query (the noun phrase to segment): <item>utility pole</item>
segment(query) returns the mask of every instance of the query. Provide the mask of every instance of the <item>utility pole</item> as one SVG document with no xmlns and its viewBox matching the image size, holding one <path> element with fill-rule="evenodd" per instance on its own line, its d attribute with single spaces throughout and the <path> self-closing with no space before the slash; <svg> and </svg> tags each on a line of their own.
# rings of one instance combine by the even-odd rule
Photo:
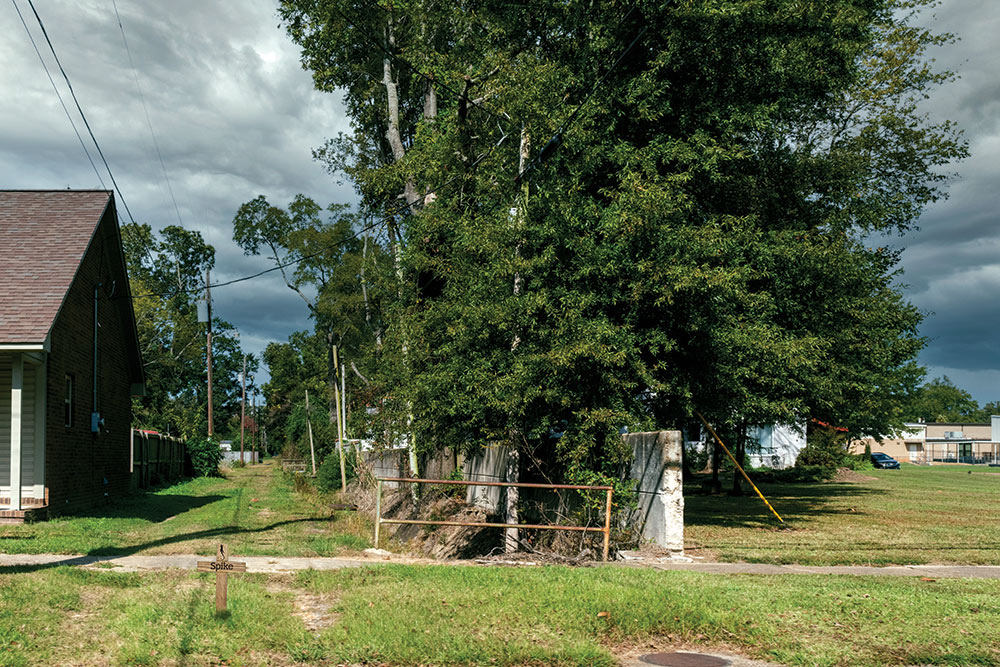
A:
<svg viewBox="0 0 1000 667">
<path fill-rule="evenodd" d="M 342 426 L 340 435 L 342 443 L 347 437 L 346 429 L 347 425 L 347 412 L 346 408 L 347 398 L 345 381 L 346 383 L 346 365 L 341 365 L 341 390 L 340 394 L 341 400 L 341 412 Z"/>
<path fill-rule="evenodd" d="M 251 433 L 251 461 L 256 462 L 256 453 L 257 449 L 256 436 L 256 432 L 257 428 L 256 423 L 256 388 L 251 397 L 251 408 L 250 412 L 251 418 L 251 423 L 250 427 Z"/>
<path fill-rule="evenodd" d="M 213 420 L 212 365 L 212 317 L 210 287 L 210 270 L 206 268 L 205 280 L 207 315 L 207 423 L 207 432 L 210 439 L 214 435 Z"/>
<path fill-rule="evenodd" d="M 243 354 L 242 379 L 241 417 L 241 440 L 240 444 L 241 462 L 245 462 L 244 445 L 245 421 L 246 387 L 246 353 Z"/>
<path fill-rule="evenodd" d="M 337 385 L 337 379 L 335 375 L 334 380 L 335 404 L 337 422 L 338 440 L 338 450 L 342 485 L 341 489 L 346 491 L 346 471 L 343 447 L 342 401 L 342 397 Z M 333 347 L 335 373 L 339 372 L 340 368 L 338 353 L 338 346 Z"/>
<path fill-rule="evenodd" d="M 313 434 L 311 426 L 311 420 L 309 408 L 309 395 L 307 389 L 305 393 L 306 403 L 306 407 L 307 425 L 310 448 L 312 467 L 312 473 L 315 478 L 316 472 L 315 451 L 314 447 Z"/>
</svg>

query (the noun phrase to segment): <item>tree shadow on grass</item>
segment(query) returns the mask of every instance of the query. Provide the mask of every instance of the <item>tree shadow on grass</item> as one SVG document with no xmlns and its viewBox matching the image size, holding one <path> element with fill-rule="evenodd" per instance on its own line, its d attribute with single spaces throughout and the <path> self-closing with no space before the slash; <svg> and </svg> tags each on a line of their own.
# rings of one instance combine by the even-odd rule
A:
<svg viewBox="0 0 1000 667">
<path fill-rule="evenodd" d="M 132 555 L 148 549 L 184 541 L 211 538 L 221 539 L 242 535 L 262 533 L 282 526 L 306 522 L 326 521 L 326 517 L 307 517 L 281 521 L 259 528 L 243 528 L 233 525 L 184 533 L 142 543 L 121 547 L 103 547 L 95 549 L 82 556 L 68 556 L 50 562 L 7 566 L 0 566 L 0 575 L 31 572 L 64 566 L 91 565 L 102 562 L 113 563 L 116 558 Z"/>
<path fill-rule="evenodd" d="M 844 553 L 846 561 L 864 562 L 882 552 L 914 555 L 904 562 L 924 563 L 933 558 L 933 552 L 987 552 L 1000 550 L 1000 542 L 958 532 L 948 541 L 924 539 L 901 542 L 899 537 L 891 538 L 892 528 L 884 524 L 876 502 L 872 502 L 872 497 L 890 495 L 889 491 L 855 483 L 819 482 L 769 483 L 758 487 L 785 522 L 780 523 L 755 493 L 745 485 L 746 494 L 742 496 L 714 495 L 702 492 L 697 479 L 686 486 L 684 514 L 686 526 L 704 526 L 755 529 L 761 532 L 779 533 L 789 531 L 789 535 L 772 540 L 753 538 L 752 543 L 738 544 L 727 538 L 725 545 L 706 543 L 701 548 L 747 549 L 756 559 L 765 553 L 773 553 L 776 562 L 795 562 L 798 551 L 818 548 L 805 532 L 797 539 L 792 536 L 796 530 L 805 528 L 818 518 L 836 516 L 853 517 L 860 525 L 881 524 L 886 532 L 887 538 L 854 539 L 840 543 L 823 540 L 821 549 L 827 553 Z M 857 499 L 864 508 L 855 506 L 850 499 Z"/>
<path fill-rule="evenodd" d="M 158 523 L 188 511 L 202 507 L 218 501 L 227 500 L 231 496 L 219 495 L 202 496 L 148 493 L 118 499 L 107 505 L 68 515 L 74 518 L 137 518 L 144 519 L 152 523 Z"/>
<path fill-rule="evenodd" d="M 793 528 L 798 524 L 826 515 L 851 515 L 863 517 L 867 512 L 839 503 L 829 502 L 835 499 L 885 495 L 886 491 L 849 483 L 824 482 L 820 483 L 795 483 L 758 485 L 761 491 L 785 522 L 785 528 Z M 685 494 L 684 519 L 686 525 L 733 527 L 774 528 L 781 525 L 753 490 L 744 485 L 745 494 L 741 496 L 715 495 L 697 492 L 696 484 L 689 484 Z"/>
</svg>

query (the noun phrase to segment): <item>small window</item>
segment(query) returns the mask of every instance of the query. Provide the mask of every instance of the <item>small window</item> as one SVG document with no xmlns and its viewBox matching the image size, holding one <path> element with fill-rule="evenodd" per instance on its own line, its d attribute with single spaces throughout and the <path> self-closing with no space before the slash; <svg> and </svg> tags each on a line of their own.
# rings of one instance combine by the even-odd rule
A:
<svg viewBox="0 0 1000 667">
<path fill-rule="evenodd" d="M 64 415 L 65 427 L 69 428 L 73 426 L 74 401 L 74 379 L 72 375 L 65 375 L 65 382 L 64 405 Z"/>
</svg>

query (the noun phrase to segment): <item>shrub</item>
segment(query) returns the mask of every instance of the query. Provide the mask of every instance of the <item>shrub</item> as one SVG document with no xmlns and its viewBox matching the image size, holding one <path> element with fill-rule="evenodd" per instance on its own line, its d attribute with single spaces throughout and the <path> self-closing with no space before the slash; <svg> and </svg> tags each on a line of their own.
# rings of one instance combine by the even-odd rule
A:
<svg viewBox="0 0 1000 667">
<path fill-rule="evenodd" d="M 340 490 L 341 486 L 340 465 L 339 453 L 335 450 L 326 456 L 317 470 L 315 485 L 318 491 L 325 493 Z M 355 451 L 345 450 L 345 471 L 348 482 L 355 478 L 357 473 L 357 463 Z"/>
<path fill-rule="evenodd" d="M 807 445 L 799 454 L 795 463 L 796 468 L 807 466 L 816 466 L 834 469 L 848 465 L 848 459 L 853 458 L 848 453 L 848 445 L 845 434 L 839 433 L 834 429 L 822 427 L 818 427 L 811 430 L 807 437 Z"/>
<path fill-rule="evenodd" d="M 213 438 L 191 438 L 186 442 L 188 456 L 190 460 L 193 473 L 196 477 L 219 476 L 219 466 L 222 456 L 218 441 Z"/>
<path fill-rule="evenodd" d="M 875 470 L 874 466 L 871 461 L 870 454 L 870 444 L 866 448 L 869 452 L 868 454 L 854 455 L 849 455 L 845 460 L 844 465 L 850 469 L 856 471 Z"/>
<path fill-rule="evenodd" d="M 282 448 L 279 456 L 284 459 L 298 459 L 303 458 L 296 444 L 291 441 L 287 441 Z"/>
</svg>

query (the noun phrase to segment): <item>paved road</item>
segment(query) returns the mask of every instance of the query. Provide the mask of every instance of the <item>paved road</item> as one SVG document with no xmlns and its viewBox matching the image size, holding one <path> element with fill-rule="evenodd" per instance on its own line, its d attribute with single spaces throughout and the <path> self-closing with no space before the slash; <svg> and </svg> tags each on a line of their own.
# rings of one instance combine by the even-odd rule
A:
<svg viewBox="0 0 1000 667">
<path fill-rule="evenodd" d="M 647 560 L 615 563 L 609 566 L 649 568 L 663 570 L 677 570 L 724 574 L 764 574 L 768 575 L 813 574 L 876 576 L 906 576 L 940 578 L 973 578 L 1000 579 L 1000 566 L 917 565 L 884 567 L 775 565 L 744 563 L 703 563 L 661 562 Z M 152 555 L 104 556 L 42 554 L 35 555 L 0 554 L 0 568 L 13 567 L 51 567 L 65 565 L 112 568 L 127 571 L 155 570 L 175 568 L 194 569 L 198 560 L 212 560 L 212 557 L 193 555 Z M 237 556 L 231 558 L 246 563 L 248 572 L 287 572 L 306 569 L 329 570 L 387 563 L 434 564 L 433 560 L 412 558 L 394 554 L 388 556 L 373 554 L 355 558 Z M 444 564 L 477 565 L 470 561 L 451 561 Z"/>
</svg>

